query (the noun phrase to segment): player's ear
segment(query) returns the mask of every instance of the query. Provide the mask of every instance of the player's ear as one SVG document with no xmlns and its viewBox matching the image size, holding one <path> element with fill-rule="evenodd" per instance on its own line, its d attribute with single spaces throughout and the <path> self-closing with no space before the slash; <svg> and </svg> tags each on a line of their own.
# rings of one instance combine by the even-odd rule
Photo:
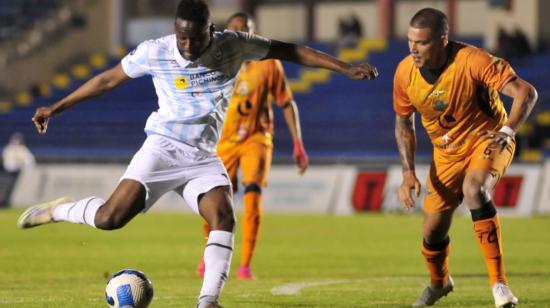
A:
<svg viewBox="0 0 550 308">
<path fill-rule="evenodd" d="M 213 23 L 211 23 L 209 27 L 210 32 L 210 36 L 212 37 L 216 29 L 215 24 Z"/>
<path fill-rule="evenodd" d="M 448 35 L 442 35 L 440 39 L 440 41 L 443 47 L 446 47 L 448 44 Z"/>
</svg>

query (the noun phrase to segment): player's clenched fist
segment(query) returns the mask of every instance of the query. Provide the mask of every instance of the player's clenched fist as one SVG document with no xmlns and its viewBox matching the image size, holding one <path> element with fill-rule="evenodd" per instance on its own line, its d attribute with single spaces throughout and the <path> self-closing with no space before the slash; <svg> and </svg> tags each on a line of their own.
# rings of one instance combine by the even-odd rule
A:
<svg viewBox="0 0 550 308">
<path fill-rule="evenodd" d="M 38 133 L 43 134 L 47 133 L 46 132 L 49 119 L 53 116 L 53 113 L 50 107 L 41 107 L 36 109 L 36 111 L 32 119 L 33 122 L 37 129 Z"/>
<path fill-rule="evenodd" d="M 378 75 L 378 73 L 377 68 L 367 63 L 362 63 L 360 64 L 355 64 L 350 66 L 347 71 L 346 74 L 348 77 L 354 80 L 362 80 L 367 79 L 371 80 L 375 79 Z"/>
</svg>

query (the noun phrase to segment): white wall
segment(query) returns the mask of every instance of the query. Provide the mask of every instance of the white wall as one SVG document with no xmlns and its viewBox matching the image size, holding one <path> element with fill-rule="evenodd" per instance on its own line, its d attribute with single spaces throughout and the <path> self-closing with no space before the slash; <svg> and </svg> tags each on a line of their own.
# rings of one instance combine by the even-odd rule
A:
<svg viewBox="0 0 550 308">
<path fill-rule="evenodd" d="M 304 39 L 306 35 L 305 21 L 306 19 L 306 8 L 302 5 L 263 5 L 257 8 L 257 22 L 259 34 L 274 39 L 290 41 L 299 41 Z"/>
<path fill-rule="evenodd" d="M 408 27 L 410 20 L 418 10 L 428 7 L 431 7 L 442 11 L 447 14 L 447 6 L 445 1 L 406 1 L 401 1 L 397 2 L 395 9 L 395 18 L 396 22 L 395 27 L 395 32 L 397 37 L 404 38 L 406 37 Z"/>
<path fill-rule="evenodd" d="M 488 8 L 486 0 L 475 0 L 471 1 L 459 1 L 457 7 L 455 26 L 455 32 L 461 36 L 475 36 L 480 37 L 484 35 L 484 30 L 486 26 L 487 21 L 484 15 Z"/>
<path fill-rule="evenodd" d="M 497 45 L 497 32 L 500 25 L 507 31 L 512 31 L 516 28 L 522 29 L 525 33 L 531 44 L 534 46 L 538 39 L 539 25 L 538 16 L 539 2 L 549 1 L 547 0 L 513 0 L 512 9 L 510 12 L 503 10 L 487 10 L 484 17 L 487 21 L 485 27 L 485 47 L 490 50 L 494 50 Z"/>
<path fill-rule="evenodd" d="M 456 2 L 456 9 L 455 34 L 459 36 L 486 36 L 486 47 L 491 50 L 496 46 L 496 35 L 499 24 L 510 31 L 518 27 L 524 31 L 532 44 L 536 43 L 539 33 L 545 37 L 550 38 L 550 18 L 541 18 L 539 23 L 539 15 L 544 16 L 544 11 L 550 12 L 550 0 L 513 0 L 513 11 L 509 12 L 501 10 L 490 10 L 486 0 L 464 0 Z M 378 37 L 379 33 L 378 6 L 376 1 L 354 2 L 343 2 L 338 3 L 324 2 L 318 4 L 315 8 L 315 34 L 317 40 L 326 41 L 332 41 L 336 39 L 338 34 L 338 19 L 353 12 L 359 18 L 363 25 L 363 29 L 367 37 Z M 270 38 L 288 41 L 302 41 L 306 35 L 306 6 L 301 3 L 277 4 L 260 5 L 257 10 L 257 21 L 259 33 Z M 395 33 L 398 38 L 405 38 L 410 18 L 419 10 L 426 7 L 432 7 L 440 10 L 448 14 L 447 2 L 440 0 L 425 0 L 419 1 L 397 0 L 395 6 Z M 157 20 L 148 20 L 158 26 L 153 26 L 145 20 L 137 21 L 130 21 L 127 34 L 133 44 L 143 40 L 144 36 L 159 36 L 156 32 L 172 32 L 172 18 L 162 23 Z M 219 28 L 223 28 L 225 20 L 236 11 L 233 6 L 219 6 L 212 10 L 212 15 Z"/>
<path fill-rule="evenodd" d="M 498 25 L 502 25 L 508 30 L 512 30 L 518 27 L 524 31 L 532 44 L 536 42 L 539 34 L 550 39 L 550 18 L 545 18 L 546 14 L 550 13 L 550 0 L 513 0 L 513 12 L 507 12 L 500 10 L 490 10 L 486 0 L 462 0 L 456 2 L 455 34 L 459 36 L 485 36 L 487 49 L 493 49 L 496 45 L 496 36 Z M 338 3 L 324 2 L 319 4 L 315 10 L 315 33 L 318 40 L 331 41 L 337 38 L 337 22 L 339 17 L 354 12 L 363 23 L 365 32 L 368 37 L 378 37 L 379 30 L 378 11 L 376 1 L 354 2 L 347 2 L 343 1 Z M 299 41 L 304 39 L 306 32 L 306 10 L 304 4 L 292 4 L 266 5 L 259 6 L 257 16 L 261 34 L 270 37 L 284 40 Z M 400 38 L 405 38 L 410 18 L 419 10 L 426 7 L 431 7 L 441 10 L 448 15 L 448 8 L 447 1 L 439 0 L 423 0 L 419 1 L 397 0 L 395 6 L 395 17 L 396 23 L 394 27 L 396 36 Z"/>
</svg>

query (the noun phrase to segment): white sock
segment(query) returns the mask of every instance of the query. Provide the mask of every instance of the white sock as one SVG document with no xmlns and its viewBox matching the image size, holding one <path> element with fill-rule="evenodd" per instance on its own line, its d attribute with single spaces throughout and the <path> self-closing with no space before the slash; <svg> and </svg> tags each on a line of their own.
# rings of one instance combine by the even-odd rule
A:
<svg viewBox="0 0 550 308">
<path fill-rule="evenodd" d="M 56 207 L 53 212 L 53 216 L 54 220 L 59 221 L 65 221 L 75 223 L 83 224 L 87 224 L 95 228 L 95 216 L 97 211 L 105 202 L 104 200 L 98 197 L 89 197 L 78 201 L 61 204 Z"/>
<path fill-rule="evenodd" d="M 228 276 L 233 251 L 234 241 L 234 234 L 230 232 L 215 230 L 210 232 L 206 247 L 204 253 L 205 270 L 202 288 L 199 297 L 199 301 L 203 301 L 206 300 L 210 302 L 216 301 L 222 290 L 225 282 Z"/>
</svg>

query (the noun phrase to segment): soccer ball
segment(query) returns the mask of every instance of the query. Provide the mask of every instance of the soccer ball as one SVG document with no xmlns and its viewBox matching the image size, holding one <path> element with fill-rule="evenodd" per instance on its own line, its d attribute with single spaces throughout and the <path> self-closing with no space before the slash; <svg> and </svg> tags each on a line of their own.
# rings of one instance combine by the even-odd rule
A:
<svg viewBox="0 0 550 308">
<path fill-rule="evenodd" d="M 130 269 L 125 269 L 119 271 L 110 277 L 106 287 L 105 298 L 110 308 L 146 308 L 150 303 L 153 297 L 153 287 L 151 281 L 147 278 L 143 272 Z"/>
</svg>

